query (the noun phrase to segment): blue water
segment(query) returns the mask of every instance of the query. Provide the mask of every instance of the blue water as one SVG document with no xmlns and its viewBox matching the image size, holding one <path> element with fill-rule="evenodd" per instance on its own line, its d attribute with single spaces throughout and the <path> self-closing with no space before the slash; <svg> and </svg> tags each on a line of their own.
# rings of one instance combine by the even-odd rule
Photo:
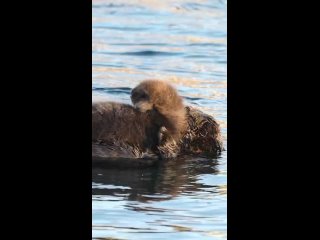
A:
<svg viewBox="0 0 320 240">
<path fill-rule="evenodd" d="M 170 82 L 178 89 L 186 104 L 194 106 L 215 117 L 221 125 L 225 147 L 227 143 L 227 46 L 226 1 L 210 0 L 187 1 L 181 0 L 119 0 L 115 1 L 93 0 L 92 7 L 93 16 L 92 55 L 93 59 L 92 68 L 92 85 L 93 101 L 103 100 L 130 103 L 130 90 L 144 79 L 155 78 Z M 137 169 L 112 169 L 102 166 L 92 166 L 92 231 L 94 239 L 227 239 L 227 150 L 217 159 L 192 158 L 188 157 L 165 163 L 153 168 Z"/>
</svg>

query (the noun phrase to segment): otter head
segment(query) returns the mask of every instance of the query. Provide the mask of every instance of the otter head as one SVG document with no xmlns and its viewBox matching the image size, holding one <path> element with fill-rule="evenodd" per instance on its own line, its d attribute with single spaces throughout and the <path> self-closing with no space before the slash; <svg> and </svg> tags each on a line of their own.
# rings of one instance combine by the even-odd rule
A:
<svg viewBox="0 0 320 240">
<path fill-rule="evenodd" d="M 162 81 L 156 80 L 147 80 L 142 82 L 136 87 L 132 90 L 131 95 L 131 99 L 133 104 L 139 111 L 144 112 L 151 110 L 155 110 L 165 115 L 170 112 L 178 111 L 184 108 L 182 101 L 182 99 L 178 94 L 176 90 L 170 85 Z"/>
<path fill-rule="evenodd" d="M 159 136 L 160 145 L 158 149 L 162 157 L 174 156 L 179 150 L 179 144 L 180 140 L 187 128 L 186 111 L 181 98 L 173 87 L 165 82 L 157 80 L 147 80 L 142 82 L 132 90 L 131 99 L 134 106 L 141 112 L 145 112 L 150 111 L 152 119 L 152 123 L 160 127 Z"/>
</svg>

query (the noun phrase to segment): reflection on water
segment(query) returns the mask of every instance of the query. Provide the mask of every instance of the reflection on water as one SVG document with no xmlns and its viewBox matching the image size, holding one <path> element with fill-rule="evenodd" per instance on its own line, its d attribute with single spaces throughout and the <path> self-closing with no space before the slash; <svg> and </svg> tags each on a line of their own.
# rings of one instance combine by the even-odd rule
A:
<svg viewBox="0 0 320 240">
<path fill-rule="evenodd" d="M 214 160 L 195 158 L 183 158 L 159 163 L 156 167 L 130 169 L 126 168 L 120 169 L 115 169 L 99 165 L 93 165 L 92 173 L 93 181 L 93 213 L 94 217 L 93 232 L 97 235 L 118 236 L 118 230 L 132 240 L 130 233 L 140 233 L 139 238 L 151 239 L 155 238 L 149 233 L 161 233 L 162 240 L 175 236 L 184 240 L 187 235 L 183 236 L 176 233 L 197 233 L 201 240 L 215 235 L 224 236 L 226 232 L 220 232 L 221 225 L 225 224 L 225 211 L 219 208 L 219 201 L 226 201 L 226 178 L 218 175 L 218 161 Z M 213 218 L 207 208 L 215 211 L 216 216 Z M 209 226 L 211 231 L 206 230 Z"/>
<path fill-rule="evenodd" d="M 161 162 L 152 167 L 138 168 L 133 168 L 113 169 L 108 166 L 94 164 L 93 167 L 92 177 L 93 181 L 93 191 L 94 199 L 98 200 L 105 195 L 112 196 L 118 196 L 118 194 L 124 197 L 123 200 L 128 200 L 144 202 L 151 201 L 159 201 L 171 199 L 176 196 L 183 193 L 195 193 L 203 189 L 211 188 L 204 183 L 197 183 L 196 181 L 199 174 L 217 174 L 217 160 L 199 159 L 192 158 L 188 159 L 179 158 L 179 159 Z M 218 190 L 211 189 L 215 194 Z"/>
<path fill-rule="evenodd" d="M 227 145 L 227 89 L 226 0 L 116 0 L 93 0 L 92 37 L 92 85 L 93 101 L 106 100 L 130 103 L 130 90 L 142 80 L 149 78 L 161 79 L 174 85 L 187 104 L 192 105 L 215 117 L 221 125 L 225 148 Z M 114 168 L 101 164 L 94 164 L 92 171 L 92 229 L 93 239 L 226 239 L 227 208 L 227 151 L 218 159 L 186 158 L 163 162 L 153 167 L 135 168 Z"/>
</svg>

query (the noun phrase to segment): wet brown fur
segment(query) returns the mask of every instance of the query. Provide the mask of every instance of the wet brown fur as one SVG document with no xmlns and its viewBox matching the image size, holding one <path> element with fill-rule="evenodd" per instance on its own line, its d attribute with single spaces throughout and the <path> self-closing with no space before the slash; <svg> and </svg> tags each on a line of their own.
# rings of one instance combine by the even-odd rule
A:
<svg viewBox="0 0 320 240">
<path fill-rule="evenodd" d="M 142 113 L 130 105 L 110 102 L 101 102 L 92 104 L 92 139 L 93 155 L 100 156 L 120 157 L 137 158 L 142 158 L 144 155 L 153 154 L 157 151 L 156 147 L 159 143 L 159 135 L 160 127 L 153 123 L 154 113 L 150 112 L 146 113 Z"/>
<path fill-rule="evenodd" d="M 222 144 L 219 126 L 211 116 L 207 115 L 196 109 L 184 106 L 182 99 L 174 88 L 168 84 L 164 82 L 156 80 L 148 80 L 141 83 L 132 90 L 131 98 L 132 102 L 137 108 L 132 107 L 131 105 L 107 102 L 103 103 L 95 103 L 92 107 L 92 137 L 93 157 L 104 157 L 147 158 L 151 157 L 170 158 L 175 157 L 180 154 L 196 154 L 208 156 L 215 156 L 222 151 Z"/>
<path fill-rule="evenodd" d="M 155 119 L 159 125 L 164 126 L 175 138 L 179 138 L 180 133 L 186 130 L 187 125 L 186 112 L 183 103 L 182 98 L 178 94 L 176 90 L 170 85 L 162 81 L 156 80 L 146 80 L 141 83 L 135 88 L 132 91 L 131 98 L 134 105 L 140 101 L 148 101 L 152 105 L 152 109 L 159 113 L 158 119 Z M 147 94 L 147 99 L 143 100 L 139 99 L 139 94 Z"/>
</svg>

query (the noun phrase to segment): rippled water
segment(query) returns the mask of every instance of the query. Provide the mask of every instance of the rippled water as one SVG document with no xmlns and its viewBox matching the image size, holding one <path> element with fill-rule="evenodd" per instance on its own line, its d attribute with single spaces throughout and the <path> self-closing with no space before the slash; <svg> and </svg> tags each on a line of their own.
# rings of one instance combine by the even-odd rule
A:
<svg viewBox="0 0 320 240">
<path fill-rule="evenodd" d="M 125 0 L 110 1 L 104 0 L 93 0 L 92 70 L 93 68 L 92 83 L 93 101 L 107 100 L 130 103 L 130 90 L 142 80 L 150 78 L 162 79 L 173 84 L 184 98 L 186 104 L 193 105 L 214 116 L 221 124 L 225 147 L 227 140 L 227 51 L 226 1 L 210 0 L 187 1 L 181 0 Z M 92 174 L 92 230 L 94 239 L 227 239 L 227 150 L 217 159 L 185 158 L 163 163 L 156 167 L 140 169 L 111 169 L 101 165 L 93 165 Z"/>
</svg>

